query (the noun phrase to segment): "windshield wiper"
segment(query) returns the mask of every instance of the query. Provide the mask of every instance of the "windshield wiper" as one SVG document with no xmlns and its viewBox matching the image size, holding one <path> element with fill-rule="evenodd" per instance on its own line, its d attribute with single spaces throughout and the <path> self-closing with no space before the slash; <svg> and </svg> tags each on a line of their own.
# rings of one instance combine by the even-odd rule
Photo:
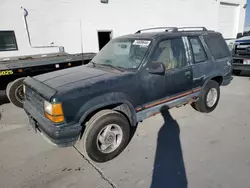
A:
<svg viewBox="0 0 250 188">
<path fill-rule="evenodd" d="M 110 67 L 112 68 L 120 71 L 123 72 L 125 71 L 124 68 L 117 66 L 116 66 L 109 64 L 100 64 L 98 65 Z"/>
</svg>

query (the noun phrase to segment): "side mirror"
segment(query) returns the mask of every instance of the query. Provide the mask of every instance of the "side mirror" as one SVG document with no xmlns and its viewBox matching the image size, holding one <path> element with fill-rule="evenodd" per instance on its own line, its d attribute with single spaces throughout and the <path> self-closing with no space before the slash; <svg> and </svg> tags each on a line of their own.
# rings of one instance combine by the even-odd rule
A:
<svg viewBox="0 0 250 188">
<path fill-rule="evenodd" d="M 242 38 L 243 36 L 243 34 L 242 33 L 238 33 L 236 37 L 238 40 L 238 38 Z"/>
<path fill-rule="evenodd" d="M 163 63 L 159 62 L 153 62 L 148 69 L 147 69 L 149 73 L 153 74 L 164 75 L 165 73 L 165 67 Z"/>
</svg>

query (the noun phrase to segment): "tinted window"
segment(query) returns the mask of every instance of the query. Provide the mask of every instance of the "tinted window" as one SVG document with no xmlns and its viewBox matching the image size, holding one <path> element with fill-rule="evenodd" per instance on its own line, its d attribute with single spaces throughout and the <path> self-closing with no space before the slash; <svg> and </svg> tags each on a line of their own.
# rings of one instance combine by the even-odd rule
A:
<svg viewBox="0 0 250 188">
<path fill-rule="evenodd" d="M 210 49 L 211 52 L 214 58 L 217 59 L 226 57 L 230 56 L 230 53 L 228 47 L 226 43 L 222 37 L 223 36 L 218 35 L 216 36 L 208 36 L 204 37 L 209 49 Z"/>
<path fill-rule="evenodd" d="M 15 37 L 14 31 L 0 31 L 0 51 L 8 51 L 17 50 L 17 45 Z"/>
<path fill-rule="evenodd" d="M 165 65 L 166 69 L 177 68 L 179 68 L 187 65 L 185 50 L 182 39 L 180 38 L 174 38 L 176 39 L 171 39 L 165 40 L 159 43 L 158 47 L 157 47 L 152 59 L 153 62 L 161 62 Z"/>
<path fill-rule="evenodd" d="M 202 45 L 199 38 L 197 37 L 191 37 L 189 38 L 193 53 L 194 58 L 194 62 L 197 63 L 206 61 L 207 57 L 206 58 L 206 54 Z"/>
</svg>

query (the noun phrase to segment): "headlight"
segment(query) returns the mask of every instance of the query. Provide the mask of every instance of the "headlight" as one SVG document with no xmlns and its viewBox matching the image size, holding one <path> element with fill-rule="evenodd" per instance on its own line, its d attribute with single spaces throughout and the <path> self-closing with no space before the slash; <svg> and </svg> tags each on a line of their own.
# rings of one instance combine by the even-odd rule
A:
<svg viewBox="0 0 250 188">
<path fill-rule="evenodd" d="M 44 101 L 44 108 L 45 112 L 51 115 L 52 115 L 52 104 L 47 101 Z"/>
<path fill-rule="evenodd" d="M 64 116 L 61 103 L 55 104 L 51 104 L 50 102 L 46 101 L 44 101 L 44 107 L 45 115 L 48 119 L 52 121 L 52 122 L 59 123 L 64 121 Z"/>
</svg>

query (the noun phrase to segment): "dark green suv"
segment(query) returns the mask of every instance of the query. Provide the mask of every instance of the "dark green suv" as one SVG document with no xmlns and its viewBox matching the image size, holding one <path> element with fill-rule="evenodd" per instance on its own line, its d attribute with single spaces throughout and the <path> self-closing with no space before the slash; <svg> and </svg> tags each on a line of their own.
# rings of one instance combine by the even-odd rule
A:
<svg viewBox="0 0 250 188">
<path fill-rule="evenodd" d="M 190 104 L 198 111 L 205 113 L 213 111 L 217 105 L 220 97 L 220 85 L 229 83 L 232 78 L 231 56 L 228 48 L 220 33 L 201 28 L 153 28 L 145 30 L 141 30 L 133 34 L 116 38 L 110 41 L 93 59 L 89 64 L 78 67 L 27 78 L 24 82 L 25 97 L 24 108 L 29 117 L 32 126 L 48 138 L 53 143 L 62 147 L 75 145 L 77 141 L 82 144 L 82 148 L 91 159 L 98 162 L 104 162 L 112 159 L 121 153 L 127 145 L 134 129 L 138 123 L 160 111 L 164 107 L 170 108 Z M 220 44 L 220 58 L 215 58 L 213 49 Z M 156 29 L 164 30 L 158 33 Z"/>
</svg>

